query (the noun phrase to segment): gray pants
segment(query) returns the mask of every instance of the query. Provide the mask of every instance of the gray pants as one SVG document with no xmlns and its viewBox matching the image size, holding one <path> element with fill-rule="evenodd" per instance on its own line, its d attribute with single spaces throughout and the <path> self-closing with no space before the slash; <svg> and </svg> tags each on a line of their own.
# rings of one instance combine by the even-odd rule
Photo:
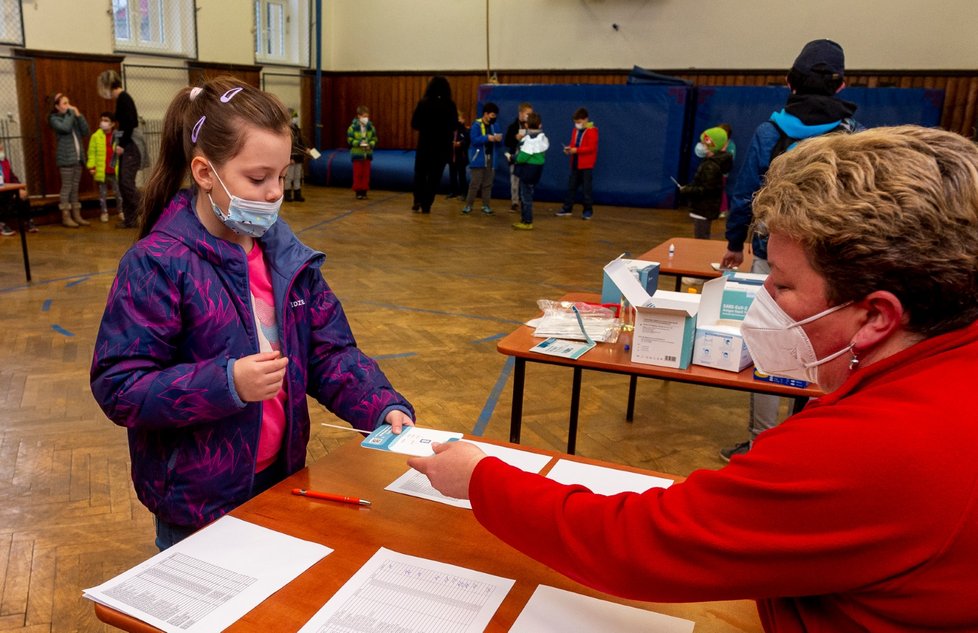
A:
<svg viewBox="0 0 978 633">
<path fill-rule="evenodd" d="M 750 419 L 749 424 L 750 440 L 754 441 L 760 433 L 779 424 L 778 414 L 779 414 L 780 397 L 766 394 L 751 394 L 750 399 Z M 768 274 L 771 269 L 766 259 L 753 258 L 750 272 Z"/>
<path fill-rule="evenodd" d="M 101 212 L 108 213 L 107 201 L 109 188 L 111 187 L 114 196 L 116 200 L 116 208 L 117 212 L 121 213 L 122 203 L 122 199 L 117 180 L 115 175 L 106 174 L 105 181 L 97 183 L 98 187 Z"/>
<path fill-rule="evenodd" d="M 59 202 L 62 208 L 66 208 L 67 205 L 79 203 L 79 189 L 82 172 L 82 167 L 80 163 L 72 166 L 60 166 L 59 169 L 61 180 L 61 185 Z"/>
<path fill-rule="evenodd" d="M 492 188 L 494 177 L 494 170 L 491 166 L 487 168 L 470 168 L 471 175 L 469 188 L 465 203 L 466 206 L 471 206 L 477 196 L 481 197 L 484 206 L 490 206 Z"/>
<path fill-rule="evenodd" d="M 509 165 L 511 192 L 511 203 L 515 205 L 520 203 L 520 180 L 518 176 L 516 176 L 514 172 L 515 168 L 515 164 Z"/>
<path fill-rule="evenodd" d="M 299 162 L 290 163 L 286 170 L 284 189 L 287 191 L 301 189 L 302 185 L 303 163 Z"/>
</svg>

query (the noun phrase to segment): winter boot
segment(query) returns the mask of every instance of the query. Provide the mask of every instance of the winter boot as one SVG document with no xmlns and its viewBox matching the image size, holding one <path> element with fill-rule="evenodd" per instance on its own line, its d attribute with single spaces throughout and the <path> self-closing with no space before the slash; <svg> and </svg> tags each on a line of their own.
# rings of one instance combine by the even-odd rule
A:
<svg viewBox="0 0 978 633">
<path fill-rule="evenodd" d="M 303 202 L 306 200 L 305 199 L 302 195 L 301 188 L 296 188 L 295 191 L 294 196 L 294 200 L 297 202 Z"/>
<path fill-rule="evenodd" d="M 59 207 L 61 211 L 62 218 L 62 222 L 63 226 L 70 228 L 79 228 L 80 225 L 73 220 L 71 216 L 71 208 L 69 204 L 60 204 Z"/>
<path fill-rule="evenodd" d="M 81 203 L 72 203 L 71 208 L 71 216 L 75 223 L 82 226 L 89 226 L 91 222 L 89 222 L 82 217 L 81 210 Z"/>
<path fill-rule="evenodd" d="M 292 190 L 286 190 L 284 194 L 284 202 L 293 202 L 293 194 Z"/>
</svg>

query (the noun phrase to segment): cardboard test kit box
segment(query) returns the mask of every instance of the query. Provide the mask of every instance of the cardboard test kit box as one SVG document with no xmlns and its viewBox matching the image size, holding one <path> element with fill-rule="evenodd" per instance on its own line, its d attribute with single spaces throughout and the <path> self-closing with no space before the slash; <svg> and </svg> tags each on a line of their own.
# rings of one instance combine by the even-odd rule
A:
<svg viewBox="0 0 978 633">
<path fill-rule="evenodd" d="M 687 368 L 691 360 L 697 316 L 700 299 L 699 295 L 656 290 L 652 297 L 633 275 L 624 261 L 616 259 L 604 267 L 605 272 L 622 294 L 637 309 L 631 349 L 631 362 L 676 368 Z"/>
<path fill-rule="evenodd" d="M 646 290 L 649 295 L 654 294 L 658 285 L 659 269 L 659 263 L 642 260 L 626 259 L 619 259 L 615 261 L 624 262 L 633 275 Z M 622 298 L 622 293 L 617 286 L 610 278 L 606 270 L 603 275 L 601 298 L 602 304 L 618 304 Z"/>
<path fill-rule="evenodd" d="M 754 283 L 739 283 L 730 281 L 728 277 L 721 277 L 704 283 L 697 321 L 692 363 L 728 371 L 739 372 L 753 363 L 741 333 L 740 324 L 747 312 L 756 293 L 761 286 Z"/>
</svg>

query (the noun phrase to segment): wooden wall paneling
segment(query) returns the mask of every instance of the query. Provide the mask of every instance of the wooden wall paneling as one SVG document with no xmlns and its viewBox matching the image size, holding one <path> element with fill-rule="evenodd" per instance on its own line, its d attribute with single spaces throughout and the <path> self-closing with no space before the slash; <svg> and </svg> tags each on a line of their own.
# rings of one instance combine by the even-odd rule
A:
<svg viewBox="0 0 978 633">
<path fill-rule="evenodd" d="M 60 176 L 55 158 L 56 137 L 48 122 L 48 117 L 52 110 L 53 97 L 59 92 L 67 95 L 71 103 L 77 107 L 88 123 L 91 132 L 97 129 L 99 113 L 103 111 L 114 111 L 115 107 L 113 100 L 103 98 L 98 94 L 96 82 L 98 74 L 111 68 L 120 72 L 123 57 L 114 55 L 88 55 L 55 51 L 42 51 L 21 49 L 14 52 L 19 56 L 32 60 L 37 87 L 37 102 L 32 105 L 36 113 L 34 120 L 39 124 L 40 136 L 36 141 L 43 146 L 44 160 L 40 167 L 33 168 L 28 185 L 32 194 L 56 196 L 60 190 Z M 94 193 L 97 189 L 91 176 L 83 170 L 80 190 L 83 194 Z M 83 141 L 86 150 L 88 141 L 87 137 Z"/>
</svg>

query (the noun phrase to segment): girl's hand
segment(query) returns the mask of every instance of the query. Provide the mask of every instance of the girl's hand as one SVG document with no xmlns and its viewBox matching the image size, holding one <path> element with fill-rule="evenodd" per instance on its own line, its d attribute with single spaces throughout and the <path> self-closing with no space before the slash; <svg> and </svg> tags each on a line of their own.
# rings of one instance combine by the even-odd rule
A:
<svg viewBox="0 0 978 633">
<path fill-rule="evenodd" d="M 395 434 L 399 434 L 404 426 L 414 426 L 414 423 L 407 414 L 400 410 L 392 410 L 385 418 L 385 422 L 391 425 L 392 429 Z"/>
<path fill-rule="evenodd" d="M 281 389 L 284 379 L 288 358 L 282 357 L 279 351 L 260 353 L 240 358 L 235 361 L 232 372 L 234 385 L 240 399 L 245 402 L 256 402 L 274 398 Z"/>
</svg>

